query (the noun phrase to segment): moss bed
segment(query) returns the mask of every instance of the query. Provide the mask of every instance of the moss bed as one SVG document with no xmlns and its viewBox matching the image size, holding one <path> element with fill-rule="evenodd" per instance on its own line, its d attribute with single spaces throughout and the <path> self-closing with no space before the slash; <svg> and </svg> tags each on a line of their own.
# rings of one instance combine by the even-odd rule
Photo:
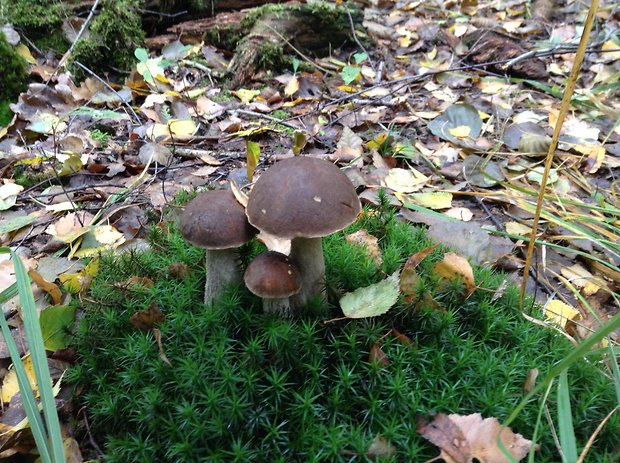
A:
<svg viewBox="0 0 620 463">
<path fill-rule="evenodd" d="M 204 280 L 203 253 L 185 242 L 174 225 L 153 229 L 150 237 L 153 251 L 105 259 L 90 293 L 74 343 L 81 359 L 69 375 L 86 407 L 92 432 L 99 443 L 105 441 L 106 462 L 307 462 L 370 461 L 365 453 L 378 432 L 395 447 L 396 453 L 373 461 L 420 462 L 435 457 L 440 451 L 415 432 L 419 421 L 436 412 L 468 414 L 477 412 L 503 420 L 523 397 L 523 386 L 530 368 L 538 368 L 542 374 L 569 353 L 571 346 L 560 334 L 525 321 L 518 309 L 518 290 L 510 288 L 495 302 L 493 291 L 477 290 L 466 300 L 461 285 L 442 286 L 431 268 L 444 252 L 436 249 L 420 266 L 420 296 L 428 291 L 446 312 L 401 300 L 387 315 L 325 324 L 321 321 L 342 315 L 335 306 L 314 305 L 303 319 L 285 320 L 263 314 L 261 301 L 242 288 L 232 288 L 217 306 L 207 308 L 201 303 Z M 396 219 L 391 211 L 368 211 L 346 231 L 364 228 L 380 239 L 384 262 L 378 269 L 361 247 L 347 243 L 341 233 L 324 239 L 328 294 L 333 302 L 343 293 L 379 281 L 403 265 L 410 255 L 431 245 L 422 230 Z M 616 401 L 612 383 L 599 371 L 596 357 L 577 363 L 568 372 L 578 447 L 582 447 Z M 586 460 L 600 462 L 614 462 L 620 441 L 620 421 L 615 413 L 599 435 Z M 129 321 L 130 316 L 156 302 L 166 318 L 160 326 L 163 348 L 172 366 L 162 361 L 154 335 L 137 330 Z M 510 427 L 531 439 L 541 404 L 537 401 L 530 403 Z M 561 461 L 547 423 L 543 422 L 536 462 Z M 389 364 L 368 360 L 371 347 L 393 327 L 411 339 L 414 347 L 387 336 L 381 343 Z M 476 281 L 485 288 L 497 288 L 504 277 L 485 268 L 476 268 Z M 123 283 L 136 275 L 154 280 L 152 289 Z M 241 250 L 245 263 L 262 249 L 254 242 Z M 554 388 L 547 404 L 552 417 L 557 417 Z M 189 274 L 180 279 L 177 263 L 188 265 Z"/>
</svg>

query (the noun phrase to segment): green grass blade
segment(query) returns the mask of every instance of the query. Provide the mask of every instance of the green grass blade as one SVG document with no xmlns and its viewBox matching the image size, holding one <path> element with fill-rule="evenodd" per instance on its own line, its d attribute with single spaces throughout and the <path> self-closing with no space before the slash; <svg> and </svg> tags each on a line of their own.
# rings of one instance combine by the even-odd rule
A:
<svg viewBox="0 0 620 463">
<path fill-rule="evenodd" d="M 617 398 L 618 405 L 620 405 L 620 369 L 616 360 L 616 354 L 614 353 L 615 349 L 610 345 L 608 346 L 609 354 L 610 352 L 611 365 L 614 381 L 615 390 Z"/>
<path fill-rule="evenodd" d="M 7 288 L 1 292 L 0 293 L 0 304 L 3 304 L 14 297 L 18 294 L 17 284 L 13 283 Z"/>
<path fill-rule="evenodd" d="M 3 315 L 0 319 L 0 328 L 9 352 L 16 374 L 22 401 L 24 408 L 42 463 L 51 463 L 51 458 L 42 418 L 39 412 L 37 403 L 24 367 L 23 363 L 7 322 Z M 0 293 L 0 304 L 17 295 L 18 289 L 17 283 L 15 283 Z M 0 248 L 0 253 L 9 253 L 8 248 Z"/>
<path fill-rule="evenodd" d="M 10 332 L 10 329 L 4 317 L 0 317 L 0 325 L 16 374 L 23 405 L 41 460 L 44 463 L 51 463 L 51 459 L 44 427 L 33 392 L 17 348 Z"/>
<path fill-rule="evenodd" d="M 540 384 L 533 388 L 522 400 L 512 412 L 503 424 L 506 427 L 510 425 L 527 404 L 531 400 L 545 388 L 556 377 L 562 372 L 586 355 L 603 339 L 615 330 L 620 328 L 620 312 L 610 319 L 607 323 L 581 343 L 562 360 L 549 371 Z"/>
<path fill-rule="evenodd" d="M 572 416 L 567 370 L 563 370 L 560 374 L 559 379 L 557 396 L 558 418 L 559 438 L 562 455 L 562 459 L 564 463 L 575 463 L 578 457 L 577 452 Z"/>
<path fill-rule="evenodd" d="M 44 417 L 49 437 L 50 449 L 54 463 L 60 463 L 65 461 L 63 444 L 52 386 L 50 373 L 34 299 L 30 283 L 30 279 L 23 264 L 17 255 L 11 251 L 17 282 L 24 324 L 40 394 Z"/>
</svg>

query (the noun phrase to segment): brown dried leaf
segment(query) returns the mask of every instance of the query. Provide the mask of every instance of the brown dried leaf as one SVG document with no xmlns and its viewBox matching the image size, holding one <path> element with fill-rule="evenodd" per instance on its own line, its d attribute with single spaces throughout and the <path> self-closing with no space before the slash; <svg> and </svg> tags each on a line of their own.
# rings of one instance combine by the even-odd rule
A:
<svg viewBox="0 0 620 463">
<path fill-rule="evenodd" d="M 152 302 L 150 306 L 146 309 L 135 313 L 130 317 L 130 323 L 137 328 L 143 331 L 148 331 L 153 330 L 154 327 L 164 321 L 165 317 L 164 315 L 158 307 L 156 302 Z"/>
<path fill-rule="evenodd" d="M 27 272 L 37 286 L 45 292 L 51 297 L 53 305 L 57 305 L 61 303 L 62 296 L 60 288 L 55 283 L 45 280 L 36 270 L 32 269 Z"/>
<path fill-rule="evenodd" d="M 513 432 L 508 428 L 503 428 L 496 418 L 482 418 L 480 413 L 464 416 L 453 414 L 449 415 L 439 414 L 431 423 L 418 427 L 417 432 L 441 449 L 440 457 L 448 463 L 471 463 L 474 458 L 482 463 L 508 463 L 511 461 L 504 455 L 497 442 L 499 436 L 506 450 L 518 461 L 525 457 L 531 448 L 532 442 Z"/>
<path fill-rule="evenodd" d="M 378 238 L 369 234 L 367 230 L 361 229 L 359 231 L 345 235 L 345 238 L 348 243 L 365 247 L 367 255 L 379 266 L 382 264 L 381 250 L 378 244 Z"/>
<path fill-rule="evenodd" d="M 373 346 L 370 351 L 369 356 L 369 363 L 375 363 L 382 366 L 387 366 L 389 363 L 388 357 L 382 349 L 379 340 Z"/>
</svg>

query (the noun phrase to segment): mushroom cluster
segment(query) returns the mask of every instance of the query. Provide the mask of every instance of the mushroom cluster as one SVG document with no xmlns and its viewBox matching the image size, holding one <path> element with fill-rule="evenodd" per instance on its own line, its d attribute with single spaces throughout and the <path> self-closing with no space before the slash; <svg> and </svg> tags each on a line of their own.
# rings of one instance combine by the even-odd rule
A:
<svg viewBox="0 0 620 463">
<path fill-rule="evenodd" d="M 324 298 L 325 272 L 322 238 L 343 229 L 354 221 L 361 210 L 361 205 L 354 187 L 346 175 L 332 163 L 312 157 L 294 157 L 276 163 L 261 176 L 252 189 L 246 209 L 241 205 L 230 190 L 216 190 L 202 193 L 188 204 L 181 219 L 181 233 L 192 244 L 206 249 L 206 279 L 204 300 L 207 305 L 219 298 L 225 286 L 241 283 L 241 273 L 236 250 L 260 231 L 282 240 L 291 240 L 289 256 L 272 251 L 259 255 L 246 269 L 244 280 L 249 290 L 264 299 L 264 311 L 289 316 L 296 314 L 314 297 Z"/>
<path fill-rule="evenodd" d="M 301 281 L 301 290 L 290 298 L 293 312 L 305 306 L 310 299 L 317 296 L 324 298 L 325 268 L 322 244 L 322 238 L 343 229 L 354 221 L 361 210 L 361 205 L 354 187 L 348 178 L 338 167 L 327 161 L 310 157 L 295 157 L 277 162 L 258 179 L 250 194 L 246 210 L 249 223 L 259 230 L 282 239 L 291 240 L 290 258 L 299 270 Z"/>
</svg>

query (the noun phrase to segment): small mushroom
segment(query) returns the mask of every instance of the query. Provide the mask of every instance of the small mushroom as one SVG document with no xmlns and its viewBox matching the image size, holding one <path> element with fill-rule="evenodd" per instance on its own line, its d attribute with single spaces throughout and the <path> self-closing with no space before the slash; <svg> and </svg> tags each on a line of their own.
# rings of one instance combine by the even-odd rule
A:
<svg viewBox="0 0 620 463">
<path fill-rule="evenodd" d="M 290 258 L 297 266 L 301 274 L 302 288 L 299 293 L 291 298 L 291 304 L 294 311 L 306 305 L 309 299 L 316 296 L 324 297 L 325 266 L 321 238 L 344 228 L 355 220 L 361 209 L 361 205 L 353 185 L 345 174 L 333 164 L 327 161 L 310 157 L 294 157 L 276 163 L 258 179 L 251 192 L 246 210 L 249 222 L 258 229 L 277 237 L 292 240 Z"/>
<path fill-rule="evenodd" d="M 301 278 L 298 270 L 286 255 L 272 250 L 258 255 L 247 267 L 244 276 L 245 284 L 250 291 L 263 299 L 263 308 L 266 313 L 276 313 L 287 318 L 291 316 L 289 297 L 299 292 L 301 285 Z"/>
<path fill-rule="evenodd" d="M 235 198 L 231 190 L 212 190 L 200 194 L 188 204 L 181 218 L 180 227 L 181 232 L 185 239 L 195 246 L 205 249 L 206 282 L 204 300 L 205 304 L 210 304 L 221 296 L 225 287 L 236 284 L 241 284 L 242 277 L 238 262 L 237 249 L 252 238 L 258 232 L 248 222 L 244 208 Z"/>
</svg>

